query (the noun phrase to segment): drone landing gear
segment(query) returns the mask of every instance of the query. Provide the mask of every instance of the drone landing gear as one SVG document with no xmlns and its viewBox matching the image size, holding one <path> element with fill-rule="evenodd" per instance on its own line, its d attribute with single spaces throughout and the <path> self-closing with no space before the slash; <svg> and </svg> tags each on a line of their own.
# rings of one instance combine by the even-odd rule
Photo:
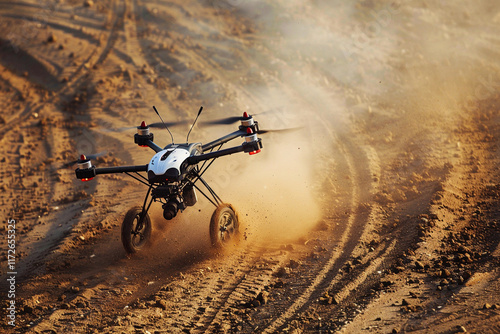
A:
<svg viewBox="0 0 500 334">
<path fill-rule="evenodd" d="M 210 235 L 212 246 L 217 249 L 222 249 L 231 244 L 237 243 L 239 234 L 239 224 L 237 216 L 233 208 L 230 204 L 222 203 L 218 205 L 211 218 L 210 225 Z"/>
<path fill-rule="evenodd" d="M 210 221 L 210 235 L 212 247 L 216 249 L 222 249 L 231 244 L 234 244 L 238 242 L 239 230 L 239 222 L 234 209 L 231 204 L 223 203 L 221 199 L 202 177 L 204 171 L 213 163 L 214 159 L 208 165 L 200 174 L 197 170 L 196 173 L 197 179 L 193 183 L 193 185 L 202 195 L 216 207 L 216 209 L 213 214 Z M 206 194 L 198 187 L 194 183 L 199 180 L 200 180 L 212 197 Z"/>
<path fill-rule="evenodd" d="M 122 226 L 122 232 L 121 236 L 123 245 L 128 254 L 132 254 L 137 252 L 149 243 L 151 238 L 151 221 L 148 213 L 138 206 L 130 209 L 125 216 Z"/>
</svg>

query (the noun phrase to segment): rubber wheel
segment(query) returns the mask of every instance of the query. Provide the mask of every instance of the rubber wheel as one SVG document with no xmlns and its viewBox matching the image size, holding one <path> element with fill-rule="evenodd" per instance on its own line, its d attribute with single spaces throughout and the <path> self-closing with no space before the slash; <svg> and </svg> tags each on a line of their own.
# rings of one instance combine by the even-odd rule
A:
<svg viewBox="0 0 500 334">
<path fill-rule="evenodd" d="M 137 252 L 145 246 L 148 245 L 151 239 L 151 221 L 149 216 L 146 212 L 143 222 L 141 230 L 137 230 L 137 225 L 142 211 L 142 207 L 133 207 L 126 214 L 122 224 L 122 231 L 121 236 L 123 245 L 125 249 L 128 254 L 132 254 Z"/>
<path fill-rule="evenodd" d="M 215 248 L 221 249 L 230 244 L 238 241 L 239 231 L 239 224 L 237 216 L 232 206 L 228 204 L 220 204 L 214 212 L 211 218 L 210 225 L 210 235 L 212 246 Z"/>
</svg>

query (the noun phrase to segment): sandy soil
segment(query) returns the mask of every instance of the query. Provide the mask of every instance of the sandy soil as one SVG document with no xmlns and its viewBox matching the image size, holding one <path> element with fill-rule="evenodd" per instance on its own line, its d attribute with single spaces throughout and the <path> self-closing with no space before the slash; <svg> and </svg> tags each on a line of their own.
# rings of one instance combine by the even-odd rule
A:
<svg viewBox="0 0 500 334">
<path fill-rule="evenodd" d="M 321 1 L 209 0 L 187 1 L 170 0 L 32 1 L 0 2 L 0 126 L 1 276 L 2 306 L 0 314 L 2 332 L 18 333 L 500 333 L 500 174 L 500 88 L 500 5 L 490 1 L 404 1 Z M 303 128 L 290 134 L 262 135 L 264 150 L 256 156 L 239 155 L 217 160 L 206 177 L 218 194 L 237 208 L 244 238 L 237 247 L 219 253 L 210 248 L 208 223 L 214 208 L 205 199 L 167 223 L 156 206 L 152 210 L 154 243 L 148 250 L 128 258 L 120 242 L 120 224 L 128 208 L 141 204 L 147 188 L 122 175 L 103 175 L 88 183 L 76 180 L 72 163 L 80 154 L 105 153 L 93 162 L 98 166 L 148 163 L 153 151 L 137 147 L 133 142 L 134 126 L 159 121 L 151 108 L 155 104 L 166 121 L 188 121 L 171 129 L 176 141 L 182 142 L 201 104 L 205 109 L 189 140 L 207 142 L 234 130 L 234 126 L 210 126 L 202 122 L 248 112 L 255 115 L 262 129 Z M 16 221 L 15 298 L 7 297 L 9 272 L 7 252 L 8 221 Z M 8 325 L 9 301 L 15 300 L 16 314 L 15 327 Z M 160 146 L 170 143 L 170 136 L 163 130 L 153 131 Z"/>
</svg>

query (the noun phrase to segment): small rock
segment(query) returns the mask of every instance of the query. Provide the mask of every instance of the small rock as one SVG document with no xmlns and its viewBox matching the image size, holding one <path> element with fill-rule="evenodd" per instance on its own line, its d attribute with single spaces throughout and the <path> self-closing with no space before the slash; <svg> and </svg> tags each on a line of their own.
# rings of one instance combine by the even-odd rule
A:
<svg viewBox="0 0 500 334">
<path fill-rule="evenodd" d="M 424 265 L 419 261 L 415 261 L 415 268 L 418 269 L 424 269 Z"/>
<path fill-rule="evenodd" d="M 410 305 L 408 301 L 405 299 L 402 300 L 402 305 L 405 306 L 406 306 Z"/>
<path fill-rule="evenodd" d="M 393 285 L 394 285 L 394 281 L 389 280 L 387 281 L 383 281 L 379 282 L 381 283 L 383 287 L 389 287 Z"/>
<path fill-rule="evenodd" d="M 161 299 L 156 302 L 156 306 L 164 310 L 168 309 L 167 308 L 167 304 L 165 300 Z"/>
<path fill-rule="evenodd" d="M 449 270 L 447 269 L 442 269 L 440 273 L 440 276 L 444 278 L 449 277 L 451 274 Z"/>
<path fill-rule="evenodd" d="M 291 261 L 290 259 L 289 267 L 293 269 L 297 268 L 300 264 L 300 262 L 292 259 Z"/>
<path fill-rule="evenodd" d="M 57 42 L 55 41 L 57 40 L 56 36 L 52 33 L 48 36 L 47 41 L 49 43 Z"/>
<path fill-rule="evenodd" d="M 463 262 L 468 263 L 472 263 L 473 261 L 470 254 L 469 253 L 465 253 L 463 258 Z"/>
<path fill-rule="evenodd" d="M 470 249 L 463 245 L 460 245 L 458 249 L 458 252 L 462 254 L 469 253 L 471 253 Z"/>
<path fill-rule="evenodd" d="M 81 300 L 79 302 L 78 300 L 75 304 L 76 307 L 79 308 L 85 308 L 87 306 L 85 301 Z"/>
<path fill-rule="evenodd" d="M 27 305 L 25 305 L 23 309 L 23 312 L 26 314 L 32 314 L 34 310 L 31 306 Z"/>
<path fill-rule="evenodd" d="M 463 326 L 457 326 L 457 331 L 458 333 L 462 332 L 463 333 L 467 332 L 466 328 Z"/>
<path fill-rule="evenodd" d="M 267 304 L 269 295 L 269 292 L 265 291 L 261 291 L 257 297 L 257 300 L 259 300 L 260 304 L 263 305 Z"/>
<path fill-rule="evenodd" d="M 277 271 L 275 275 L 278 277 L 282 277 L 286 275 L 289 275 L 290 271 L 290 268 L 286 267 L 280 267 Z"/>
<path fill-rule="evenodd" d="M 280 279 L 277 279 L 275 283 L 273 285 L 274 288 L 282 288 L 284 286 L 284 282 Z"/>
<path fill-rule="evenodd" d="M 401 266 L 396 266 L 393 271 L 395 272 L 393 273 L 399 273 L 404 271 L 405 269 L 405 267 Z"/>
<path fill-rule="evenodd" d="M 93 0 L 88 0 L 84 1 L 84 7 L 92 7 L 94 4 Z"/>
<path fill-rule="evenodd" d="M 410 313 L 418 311 L 418 307 L 415 305 L 406 305 L 401 307 L 401 311 L 405 313 Z"/>
<path fill-rule="evenodd" d="M 472 275 L 470 271 L 465 271 L 462 276 L 465 281 L 467 281 L 471 276 Z"/>
<path fill-rule="evenodd" d="M 330 296 L 328 292 L 326 292 L 320 297 L 319 302 L 324 305 L 330 305 L 332 304 L 337 305 L 338 303 L 333 296 Z"/>
<path fill-rule="evenodd" d="M 488 303 L 486 303 L 483 305 L 483 309 L 491 309 L 492 307 L 492 305 Z"/>
</svg>

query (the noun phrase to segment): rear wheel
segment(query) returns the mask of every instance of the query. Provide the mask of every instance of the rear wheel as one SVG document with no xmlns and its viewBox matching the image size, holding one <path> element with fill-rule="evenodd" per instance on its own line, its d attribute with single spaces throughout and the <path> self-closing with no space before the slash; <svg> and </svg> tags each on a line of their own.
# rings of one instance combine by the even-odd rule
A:
<svg viewBox="0 0 500 334">
<path fill-rule="evenodd" d="M 126 214 L 122 224 L 122 232 L 121 236 L 123 245 L 127 253 L 131 254 L 135 253 L 149 244 L 151 237 L 151 221 L 149 215 L 146 213 L 142 221 L 142 224 L 139 224 L 142 211 L 142 207 L 133 207 Z"/>
<path fill-rule="evenodd" d="M 231 205 L 227 204 L 220 204 L 216 209 L 213 214 L 211 218 L 210 225 L 210 235 L 212 246 L 215 248 L 223 248 L 230 244 L 237 243 L 239 234 L 239 223 L 235 212 Z"/>
</svg>

